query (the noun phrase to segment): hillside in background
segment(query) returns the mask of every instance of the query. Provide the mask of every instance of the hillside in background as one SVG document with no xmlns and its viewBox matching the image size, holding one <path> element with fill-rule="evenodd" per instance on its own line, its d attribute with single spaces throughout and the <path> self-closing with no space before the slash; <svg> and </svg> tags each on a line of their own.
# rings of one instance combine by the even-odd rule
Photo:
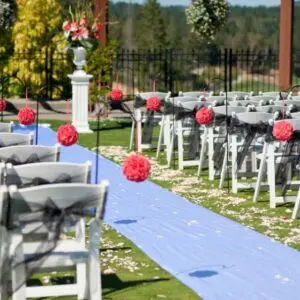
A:
<svg viewBox="0 0 300 300">
<path fill-rule="evenodd" d="M 236 49 L 244 48 L 259 49 L 263 49 L 267 48 L 278 49 L 279 37 L 279 7 L 249 7 L 231 6 L 230 13 L 227 24 L 217 36 L 215 42 L 209 45 L 209 47 L 226 47 Z M 151 15 L 145 22 L 145 17 L 141 18 L 141 13 L 143 9 L 143 5 L 137 4 L 130 6 L 124 2 L 110 3 L 110 15 L 111 21 L 119 22 L 117 24 L 110 26 L 110 38 L 116 39 L 120 42 L 120 46 L 126 48 L 130 47 L 134 49 L 141 48 L 151 48 L 151 40 L 153 40 L 153 32 L 152 28 L 157 21 L 151 19 Z M 162 16 L 165 29 L 164 47 L 171 48 L 181 48 L 185 49 L 192 48 L 206 48 L 207 44 L 199 41 L 194 35 L 190 33 L 190 28 L 186 25 L 185 12 L 185 7 L 181 6 L 171 6 L 167 7 L 159 7 L 159 12 Z M 300 24 L 300 1 L 297 1 L 295 6 L 295 28 L 298 28 Z M 300 50 L 300 36 L 295 29 L 294 36 L 294 42 L 295 50 Z M 154 42 L 152 48 L 157 48 Z M 148 38 L 147 42 L 144 41 Z"/>
</svg>

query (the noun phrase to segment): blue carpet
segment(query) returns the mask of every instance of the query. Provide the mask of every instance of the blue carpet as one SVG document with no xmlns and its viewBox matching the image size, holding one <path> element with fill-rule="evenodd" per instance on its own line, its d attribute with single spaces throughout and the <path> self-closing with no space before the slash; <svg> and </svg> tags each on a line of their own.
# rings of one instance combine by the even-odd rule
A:
<svg viewBox="0 0 300 300">
<path fill-rule="evenodd" d="M 105 221 L 132 241 L 150 257 L 160 265 L 206 300 L 221 300 L 225 299 L 244 300 L 300 300 L 300 252 L 276 242 L 239 224 L 214 213 L 204 208 L 190 203 L 184 199 L 148 181 L 140 184 L 131 183 L 125 180 L 119 166 L 100 156 L 99 179 L 107 179 L 111 182 Z M 83 163 L 89 160 L 95 162 L 95 154 L 80 146 L 76 145 L 68 148 L 62 148 L 61 161 Z M 40 128 L 39 143 L 43 145 L 52 145 L 56 143 L 55 133 L 48 128 Z M 34 130 L 17 127 L 16 131 L 22 132 Z"/>
</svg>

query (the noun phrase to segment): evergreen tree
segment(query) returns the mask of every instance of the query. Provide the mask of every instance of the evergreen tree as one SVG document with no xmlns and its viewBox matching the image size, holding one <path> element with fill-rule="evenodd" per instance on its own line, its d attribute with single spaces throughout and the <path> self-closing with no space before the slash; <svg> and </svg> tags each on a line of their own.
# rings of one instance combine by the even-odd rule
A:
<svg viewBox="0 0 300 300">
<path fill-rule="evenodd" d="M 161 8 L 157 0 L 148 0 L 144 6 L 141 10 L 136 26 L 137 30 L 137 39 L 136 43 L 139 48 L 150 49 L 150 48 L 154 49 L 167 47 L 166 25 L 163 17 Z"/>
</svg>

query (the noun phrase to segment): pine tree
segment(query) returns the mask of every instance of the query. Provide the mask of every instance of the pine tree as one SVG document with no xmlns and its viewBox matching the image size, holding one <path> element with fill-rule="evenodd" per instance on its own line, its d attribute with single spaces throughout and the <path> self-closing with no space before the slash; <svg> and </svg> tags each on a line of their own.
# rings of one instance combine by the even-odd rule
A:
<svg viewBox="0 0 300 300">
<path fill-rule="evenodd" d="M 165 48 L 167 45 L 166 40 L 166 27 L 164 19 L 162 15 L 161 8 L 157 0 L 148 0 L 144 6 L 141 11 L 140 16 L 137 22 L 137 39 L 136 43 L 139 48 L 150 49 Z"/>
</svg>

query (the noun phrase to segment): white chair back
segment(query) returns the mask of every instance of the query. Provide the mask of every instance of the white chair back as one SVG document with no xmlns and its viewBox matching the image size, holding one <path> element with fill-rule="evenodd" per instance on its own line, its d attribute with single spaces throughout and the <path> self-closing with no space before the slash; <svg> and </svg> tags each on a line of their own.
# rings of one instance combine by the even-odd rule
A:
<svg viewBox="0 0 300 300">
<path fill-rule="evenodd" d="M 227 106 L 227 109 L 226 106 L 217 106 L 219 107 L 214 107 L 212 108 L 214 113 L 218 115 L 229 116 L 231 116 L 233 112 L 238 113 L 247 112 L 248 110 L 248 108 L 247 107 L 239 106 Z"/>
<path fill-rule="evenodd" d="M 279 105 L 268 105 L 266 106 L 258 106 L 255 108 L 257 112 L 272 113 L 276 113 L 274 112 L 278 111 L 276 112 L 281 111 L 283 110 L 283 107 Z"/>
<path fill-rule="evenodd" d="M 12 215 L 15 216 L 32 212 L 46 206 L 49 199 L 59 209 L 64 209 L 80 202 L 84 206 L 87 208 L 97 208 L 96 216 L 100 217 L 103 204 L 104 197 L 106 197 L 105 193 L 107 192 L 108 182 L 106 180 L 100 184 L 88 184 L 76 183 L 56 184 L 32 187 L 21 189 L 19 189 L 15 186 L 9 186 L 10 202 L 10 206 Z"/>
<path fill-rule="evenodd" d="M 38 162 L 55 162 L 59 160 L 60 149 L 60 145 L 52 146 L 28 145 L 20 146 L 15 146 L 0 148 L 0 161 L 5 162 L 9 162 L 15 165 Z"/>
<path fill-rule="evenodd" d="M 7 186 L 14 185 L 20 187 L 37 185 L 60 183 L 90 183 L 91 162 L 87 162 L 86 164 L 78 164 L 59 162 L 44 162 L 42 163 L 38 163 L 28 164 L 17 166 L 13 166 L 12 164 L 8 164 L 1 169 L 0 172 L 3 177 L 1 182 L 4 182 Z"/>
<path fill-rule="evenodd" d="M 13 127 L 14 123 L 12 122 L 8 123 L 0 123 L 0 132 L 6 132 L 10 133 L 13 132 Z"/>
<path fill-rule="evenodd" d="M 16 133 L 4 132 L 0 132 L 0 143 L 1 147 L 6 147 L 20 145 L 31 145 L 33 142 L 33 134 L 26 134 Z"/>
<path fill-rule="evenodd" d="M 227 92 L 227 96 L 230 97 L 235 98 L 237 100 L 244 100 L 245 98 L 246 97 L 251 95 L 251 93 L 240 91 L 229 91 L 231 92 Z M 225 92 L 220 92 L 221 97 L 222 96 L 225 96 Z"/>
<path fill-rule="evenodd" d="M 193 110 L 198 107 L 197 106 L 201 104 L 201 102 L 189 101 L 185 101 L 187 102 L 178 102 L 178 106 L 179 110 L 189 111 L 193 111 Z"/>
<path fill-rule="evenodd" d="M 232 116 L 236 118 L 240 121 L 244 123 L 250 124 L 267 123 L 270 121 L 268 120 L 274 119 L 274 114 L 261 112 L 246 112 L 242 113 L 237 113 Z"/>
<path fill-rule="evenodd" d="M 300 129 L 300 120 L 298 119 L 287 119 L 284 121 L 288 121 L 293 127 L 295 131 L 296 130 L 299 131 Z M 279 122 L 281 121 L 276 121 Z"/>
<path fill-rule="evenodd" d="M 209 92 L 197 91 L 181 92 L 181 90 L 178 95 L 178 96 L 187 97 L 195 97 L 199 98 L 201 96 L 211 97 L 213 95 L 213 91 Z"/>
<path fill-rule="evenodd" d="M 152 97 L 157 97 L 161 100 L 166 100 L 166 98 L 169 98 L 171 94 L 169 91 L 168 93 L 162 92 L 141 92 L 143 93 L 139 93 L 138 92 L 137 97 L 139 97 L 144 100 L 146 100 Z"/>
</svg>

